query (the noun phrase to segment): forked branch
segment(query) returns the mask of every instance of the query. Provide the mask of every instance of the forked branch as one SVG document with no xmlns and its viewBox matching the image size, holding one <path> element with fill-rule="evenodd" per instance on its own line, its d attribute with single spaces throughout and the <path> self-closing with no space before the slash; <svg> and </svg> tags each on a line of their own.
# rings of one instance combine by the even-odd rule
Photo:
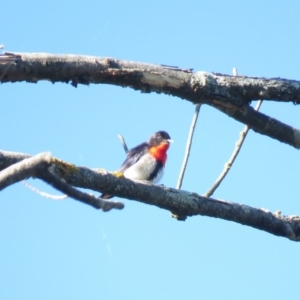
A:
<svg viewBox="0 0 300 300">
<path fill-rule="evenodd" d="M 51 172 L 51 168 L 55 166 L 51 157 L 50 153 L 42 153 L 32 157 L 28 157 L 28 155 L 24 155 L 22 160 L 22 155 L 17 153 L 15 156 L 10 152 L 8 153 L 4 152 L 0 152 L 0 190 L 1 190 L 15 183 L 31 177 L 40 179 L 51 185 L 58 190 L 66 194 L 74 199 L 104 211 L 108 211 L 113 208 L 117 209 L 121 209 L 124 207 L 122 203 L 102 200 L 86 193 L 84 193 L 76 189 Z M 15 162 L 13 162 L 13 157 L 15 158 Z"/>
<path fill-rule="evenodd" d="M 86 56 L 16 53 L 5 53 L 0 56 L 0 83 L 24 81 L 36 83 L 41 80 L 47 80 L 51 82 L 69 82 L 74 86 L 81 84 L 111 84 L 131 88 L 145 92 L 156 92 L 176 96 L 196 104 L 207 104 L 217 109 L 238 121 L 244 123 L 257 132 L 263 134 L 294 147 L 300 150 L 300 130 L 258 112 L 249 106 L 249 102 L 256 100 L 289 102 L 291 103 L 300 104 L 300 81 L 275 78 L 262 78 L 239 76 L 231 76 L 222 74 L 203 72 L 193 72 L 189 69 L 183 69 L 161 65 L 157 65 L 126 61 L 108 58 Z"/>
<path fill-rule="evenodd" d="M 261 209 L 253 208 L 245 205 L 209 198 L 203 197 L 197 194 L 162 186 L 157 186 L 150 183 L 134 181 L 124 178 L 118 178 L 102 169 L 91 170 L 87 168 L 79 167 L 51 158 L 51 173 L 46 175 L 42 174 L 37 176 L 58 188 L 64 193 L 71 194 L 70 190 L 65 190 L 61 185 L 61 181 L 65 181 L 69 185 L 77 187 L 86 188 L 101 192 L 112 194 L 119 197 L 135 200 L 144 203 L 156 206 L 169 211 L 183 219 L 187 216 L 201 215 L 224 219 L 263 230 L 275 235 L 285 237 L 294 241 L 300 241 L 300 217 L 296 216 L 284 216 Z M 22 154 L 18 153 L 14 154 L 0 151 L 0 170 L 4 171 L 10 165 L 15 164 L 22 160 Z M 57 185 L 56 182 L 57 177 L 60 181 Z M 24 155 L 23 159 L 28 158 L 28 155 Z M 39 174 L 39 170 L 33 174 Z"/>
</svg>

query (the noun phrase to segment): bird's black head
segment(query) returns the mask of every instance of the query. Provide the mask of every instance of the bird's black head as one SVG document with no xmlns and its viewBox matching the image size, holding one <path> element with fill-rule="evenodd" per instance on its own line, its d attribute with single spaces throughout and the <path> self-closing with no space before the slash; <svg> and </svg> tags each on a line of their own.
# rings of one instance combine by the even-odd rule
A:
<svg viewBox="0 0 300 300">
<path fill-rule="evenodd" d="M 148 143 L 150 146 L 154 146 L 158 145 L 162 143 L 168 143 L 172 142 L 172 141 L 168 133 L 164 131 L 158 131 L 151 135 L 151 136 L 148 141 Z"/>
</svg>

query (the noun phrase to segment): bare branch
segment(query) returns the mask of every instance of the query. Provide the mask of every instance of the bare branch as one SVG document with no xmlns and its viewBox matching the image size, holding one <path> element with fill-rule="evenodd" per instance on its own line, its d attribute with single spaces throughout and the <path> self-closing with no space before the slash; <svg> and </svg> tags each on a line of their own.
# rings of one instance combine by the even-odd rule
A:
<svg viewBox="0 0 300 300">
<path fill-rule="evenodd" d="M 294 241 L 300 241 L 300 216 L 283 216 L 277 213 L 272 213 L 263 209 L 252 208 L 248 206 L 230 202 L 199 196 L 198 194 L 161 186 L 157 186 L 147 182 L 132 181 L 125 178 L 119 178 L 101 169 L 93 170 L 86 168 L 78 167 L 56 159 L 52 159 L 52 171 L 63 180 L 72 185 L 78 187 L 92 189 L 96 191 L 112 194 L 119 197 L 126 198 L 152 205 L 165 209 L 179 216 L 188 216 L 203 215 L 232 221 L 268 232 L 275 235 L 285 237 Z M 0 153 L 0 166 L 7 165 L 5 153 Z M 22 158 L 19 153 L 14 157 Z M 12 162 L 10 154 L 7 159 Z M 48 181 L 55 180 L 52 176 Z M 26 154 L 23 159 L 27 158 Z M 62 184 L 59 181 L 58 185 Z"/>
<path fill-rule="evenodd" d="M 222 172 L 213 185 L 204 195 L 205 197 L 209 197 L 213 194 L 225 177 L 229 171 L 235 160 L 241 148 L 250 128 L 247 124 L 244 129 L 240 134 L 240 139 L 237 141 L 236 146 L 228 162 L 226 163 L 224 168 Z M 255 108 L 256 112 L 257 111 L 259 110 L 263 100 L 259 100 Z"/>
<path fill-rule="evenodd" d="M 0 150 L 0 171 L 1 171 L 10 166 L 27 158 L 31 158 L 32 156 L 28 154 L 13 152 Z"/>
<path fill-rule="evenodd" d="M 6 76 L 2 80 L 2 82 L 30 81 L 35 82 L 42 80 L 48 80 L 52 82 L 70 82 L 75 86 L 78 84 L 105 83 L 131 87 L 146 92 L 159 92 L 181 96 L 181 91 L 186 95 L 191 95 L 183 98 L 200 103 L 206 103 L 214 99 L 222 100 L 228 102 L 243 104 L 253 100 L 267 100 L 300 103 L 300 81 L 275 78 L 270 79 L 253 77 L 239 76 L 231 76 L 217 73 L 199 72 L 192 72 L 191 69 L 182 69 L 174 67 L 118 60 L 118 59 L 87 56 L 73 55 L 55 55 L 43 53 L 6 53 L 0 55 L 0 61 L 13 61 L 15 62 Z M 0 68 L 1 73 L 5 66 L 5 62 Z"/>
<path fill-rule="evenodd" d="M 54 195 L 46 193 L 38 189 L 31 185 L 25 180 L 23 180 L 22 183 L 29 189 L 43 197 L 48 198 L 52 200 L 63 200 L 67 198 L 68 198 L 68 196 L 64 194 L 62 195 Z"/>
<path fill-rule="evenodd" d="M 277 101 L 300 103 L 300 81 L 272 78 L 271 79 L 240 76 L 232 76 L 214 73 L 200 72 L 193 72 L 189 69 L 181 69 L 174 67 L 124 61 L 108 58 L 86 56 L 39 54 L 12 53 L 0 54 L 0 74 L 3 74 L 0 82 L 15 82 L 19 81 L 36 82 L 40 80 L 48 80 L 52 82 L 70 82 L 74 86 L 80 84 L 101 83 L 112 84 L 124 87 L 125 86 L 145 92 L 156 92 L 176 96 L 187 100 L 193 103 L 203 103 L 214 107 L 238 121 L 250 126 L 255 131 L 288 144 L 298 149 L 300 148 L 300 131 L 277 120 L 257 112 L 247 104 L 252 100 Z"/>
<path fill-rule="evenodd" d="M 22 56 L 18 54 L 10 53 L 3 53 L 5 54 L 0 54 L 0 64 L 6 64 L 7 66 L 11 65 L 10 62 L 13 63 L 11 64 L 18 62 L 16 61 L 20 61 Z"/>
<path fill-rule="evenodd" d="M 10 166 L 0 172 L 0 191 L 8 186 L 25 179 L 31 177 L 36 177 L 37 171 L 41 168 L 45 168 L 50 166 L 51 162 L 51 157 L 50 153 L 42 153 L 35 156 L 29 158 L 25 158 L 25 159 Z"/>
<path fill-rule="evenodd" d="M 106 212 L 114 208 L 117 209 L 123 209 L 125 204 L 118 202 L 103 200 L 92 195 L 87 194 L 80 191 L 74 188 L 70 185 L 66 183 L 55 175 L 45 170 L 40 170 L 38 174 L 38 178 L 42 179 L 51 185 L 55 188 L 66 194 L 74 199 L 86 204 L 90 205 L 97 209 L 101 209 Z"/>
<path fill-rule="evenodd" d="M 230 105 L 225 105 L 219 101 L 214 101 L 214 104 L 212 106 L 225 113 L 229 116 L 247 125 L 256 132 L 273 138 L 277 140 L 290 145 L 300 150 L 300 130 L 292 127 L 281 122 L 262 113 L 255 111 L 251 106 L 245 105 L 241 107 L 238 107 Z"/>
<path fill-rule="evenodd" d="M 179 189 L 181 188 L 182 183 L 185 171 L 190 153 L 192 142 L 194 132 L 198 117 L 201 105 L 199 104 L 197 104 L 195 108 L 195 112 L 192 121 L 188 138 L 187 142 L 185 155 L 183 161 L 182 167 L 180 172 L 176 188 Z"/>
<path fill-rule="evenodd" d="M 0 151 L 0 190 L 1 190 L 15 183 L 30 177 L 40 178 L 57 189 L 71 197 L 84 203 L 92 206 L 98 209 L 102 209 L 104 211 L 108 211 L 113 208 L 117 209 L 121 209 L 125 206 L 119 202 L 108 201 L 100 199 L 82 192 L 74 188 L 49 172 L 48 169 L 52 164 L 52 159 L 50 153 L 42 153 L 32 157 L 28 157 L 28 155 L 23 156 L 18 153 L 14 155 L 12 153 Z M 10 162 L 11 166 L 7 166 Z"/>
<path fill-rule="evenodd" d="M 242 104 L 254 100 L 267 100 L 300 103 L 300 81 L 275 78 L 270 79 L 253 77 L 239 76 L 231 76 L 217 73 L 199 72 L 192 72 L 191 69 L 182 69 L 174 67 L 118 60 L 118 59 L 87 56 L 73 55 L 55 55 L 43 53 L 5 53 L 0 55 L 0 62 L 13 61 L 14 63 L 9 72 L 1 82 L 8 82 L 27 81 L 36 82 L 42 80 L 48 80 L 52 82 L 70 82 L 75 86 L 78 84 L 105 83 L 131 87 L 146 92 L 160 92 L 178 96 L 182 96 L 181 91 L 186 95 L 185 99 L 194 101 L 197 103 L 206 103 L 214 99 L 224 100 L 222 101 Z M 0 71 L 2 73 L 5 63 L 0 66 Z"/>
</svg>

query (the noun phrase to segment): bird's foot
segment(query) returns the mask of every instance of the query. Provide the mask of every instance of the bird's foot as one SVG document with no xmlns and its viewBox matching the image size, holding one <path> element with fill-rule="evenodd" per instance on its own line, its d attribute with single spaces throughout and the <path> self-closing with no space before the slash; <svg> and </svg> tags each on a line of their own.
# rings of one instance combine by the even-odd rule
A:
<svg viewBox="0 0 300 300">
<path fill-rule="evenodd" d="M 124 178 L 124 174 L 121 172 L 115 171 L 111 173 L 113 174 L 113 175 L 118 178 Z"/>
</svg>

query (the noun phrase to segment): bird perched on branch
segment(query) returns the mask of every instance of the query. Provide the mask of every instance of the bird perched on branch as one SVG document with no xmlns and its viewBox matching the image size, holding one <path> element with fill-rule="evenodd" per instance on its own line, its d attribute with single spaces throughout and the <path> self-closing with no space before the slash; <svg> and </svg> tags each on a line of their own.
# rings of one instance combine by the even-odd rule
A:
<svg viewBox="0 0 300 300">
<path fill-rule="evenodd" d="M 144 180 L 156 183 L 162 178 L 164 168 L 167 158 L 167 151 L 171 142 L 173 142 L 170 137 L 168 133 L 164 131 L 158 131 L 151 135 L 148 141 L 138 145 L 127 152 L 127 157 L 118 171 L 118 173 L 122 173 L 126 178 L 136 180 Z M 108 199 L 114 197 L 108 194 L 103 194 L 99 197 L 103 199 Z"/>
</svg>

